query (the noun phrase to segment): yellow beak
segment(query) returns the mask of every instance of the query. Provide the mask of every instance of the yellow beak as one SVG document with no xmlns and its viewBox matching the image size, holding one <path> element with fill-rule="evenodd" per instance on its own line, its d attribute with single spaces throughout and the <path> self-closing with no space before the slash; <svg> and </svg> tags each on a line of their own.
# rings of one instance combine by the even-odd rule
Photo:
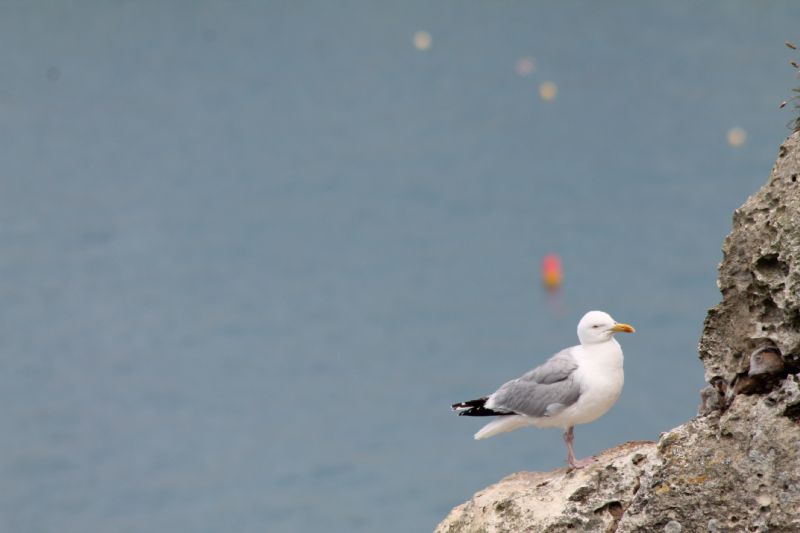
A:
<svg viewBox="0 0 800 533">
<path fill-rule="evenodd" d="M 635 329 L 630 325 L 622 323 L 616 323 L 611 329 L 611 331 L 616 332 L 634 333 Z"/>
</svg>

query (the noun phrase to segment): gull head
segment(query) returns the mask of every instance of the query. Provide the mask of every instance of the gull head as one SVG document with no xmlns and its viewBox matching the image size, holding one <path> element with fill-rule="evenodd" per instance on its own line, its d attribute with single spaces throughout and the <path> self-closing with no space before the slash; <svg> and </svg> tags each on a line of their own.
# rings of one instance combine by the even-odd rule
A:
<svg viewBox="0 0 800 533">
<path fill-rule="evenodd" d="M 578 325 L 577 332 L 580 341 L 582 345 L 601 343 L 610 340 L 615 333 L 620 332 L 632 333 L 636 330 L 628 324 L 618 323 L 607 313 L 600 311 L 590 311 L 583 316 Z"/>
</svg>

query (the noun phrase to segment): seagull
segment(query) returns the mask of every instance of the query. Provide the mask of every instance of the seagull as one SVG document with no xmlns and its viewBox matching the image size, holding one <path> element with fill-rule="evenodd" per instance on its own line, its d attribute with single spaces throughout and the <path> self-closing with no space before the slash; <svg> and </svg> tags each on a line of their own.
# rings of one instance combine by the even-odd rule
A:
<svg viewBox="0 0 800 533">
<path fill-rule="evenodd" d="M 633 333 L 635 328 L 627 324 L 618 323 L 607 313 L 600 311 L 590 311 L 583 316 L 576 329 L 580 344 L 558 352 L 543 364 L 519 377 L 504 384 L 494 393 L 474 400 L 453 404 L 451 408 L 461 416 L 493 416 L 497 417 L 477 432 L 473 438 L 479 440 L 527 426 L 564 428 L 563 436 L 567 449 L 567 461 L 570 469 L 580 469 L 596 461 L 593 456 L 578 461 L 573 452 L 574 426 L 594 421 L 605 413 L 614 405 L 621 394 L 624 382 L 623 352 L 613 334 L 620 332 Z"/>
</svg>

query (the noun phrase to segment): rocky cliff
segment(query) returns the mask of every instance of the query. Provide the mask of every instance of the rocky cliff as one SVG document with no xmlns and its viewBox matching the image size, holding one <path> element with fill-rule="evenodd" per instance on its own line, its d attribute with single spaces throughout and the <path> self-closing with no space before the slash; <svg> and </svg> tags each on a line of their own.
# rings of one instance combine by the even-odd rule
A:
<svg viewBox="0 0 800 533">
<path fill-rule="evenodd" d="M 707 380 L 713 385 L 703 392 L 704 405 L 699 416 L 662 435 L 658 443 L 638 442 L 625 444 L 600 454 L 597 463 L 579 471 L 560 469 L 545 473 L 517 473 L 477 493 L 471 500 L 455 508 L 437 528 L 436 533 L 475 532 L 508 532 L 615 531 L 619 532 L 742 531 L 800 532 L 800 378 L 797 373 L 800 350 L 800 134 L 794 133 L 781 147 L 769 181 L 734 213 L 732 231 L 724 242 L 718 282 L 723 300 L 707 314 L 699 349 Z M 775 363 L 766 364 L 754 350 L 770 348 Z"/>
</svg>

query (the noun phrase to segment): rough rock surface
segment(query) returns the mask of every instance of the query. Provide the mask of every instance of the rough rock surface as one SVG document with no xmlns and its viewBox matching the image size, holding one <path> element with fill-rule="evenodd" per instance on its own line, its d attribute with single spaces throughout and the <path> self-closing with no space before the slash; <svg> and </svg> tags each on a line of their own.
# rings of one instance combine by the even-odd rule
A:
<svg viewBox="0 0 800 533">
<path fill-rule="evenodd" d="M 723 259 L 719 268 L 718 286 L 723 296 L 722 301 L 707 313 L 699 349 L 704 364 L 707 381 L 717 375 L 730 380 L 733 375 L 746 369 L 749 354 L 754 348 L 773 343 L 785 353 L 800 353 L 800 225 L 800 140 L 795 132 L 781 147 L 769 181 L 733 214 L 733 230 L 723 243 Z"/>
<path fill-rule="evenodd" d="M 535 531 L 549 532 L 562 531 L 614 531 L 622 515 L 623 509 L 631 503 L 638 488 L 638 480 L 656 455 L 656 444 L 648 441 L 627 443 L 606 451 L 598 456 L 598 463 L 587 468 L 570 472 L 563 468 L 548 472 L 520 472 L 507 477 L 477 494 L 468 502 L 454 509 L 438 527 L 435 533 L 476 532 L 485 533 Z"/>
<path fill-rule="evenodd" d="M 696 418 L 663 435 L 658 444 L 656 465 L 641 482 L 641 487 L 633 501 L 626 509 L 617 528 L 617 532 L 663 531 L 713 531 L 728 532 L 751 531 L 800 531 L 800 424 L 783 413 L 789 405 L 800 407 L 800 387 L 797 376 L 790 376 L 781 387 L 764 396 L 738 396 L 727 411 Z"/>
<path fill-rule="evenodd" d="M 727 409 L 713 409 L 662 435 L 657 445 L 631 442 L 600 454 L 598 463 L 578 472 L 516 473 L 476 494 L 470 501 L 454 509 L 437 529 L 436 533 L 528 531 L 554 532 L 569 531 L 665 532 L 698 531 L 736 532 L 745 531 L 800 532 L 800 376 L 793 373 L 769 393 L 735 396 Z M 699 351 L 707 379 L 722 378 L 727 382 L 747 370 L 751 350 L 773 344 L 785 354 L 800 354 L 800 133 L 794 133 L 780 148 L 778 159 L 767 184 L 734 213 L 732 233 L 725 239 L 718 283 L 723 300 L 707 314 Z"/>
</svg>

